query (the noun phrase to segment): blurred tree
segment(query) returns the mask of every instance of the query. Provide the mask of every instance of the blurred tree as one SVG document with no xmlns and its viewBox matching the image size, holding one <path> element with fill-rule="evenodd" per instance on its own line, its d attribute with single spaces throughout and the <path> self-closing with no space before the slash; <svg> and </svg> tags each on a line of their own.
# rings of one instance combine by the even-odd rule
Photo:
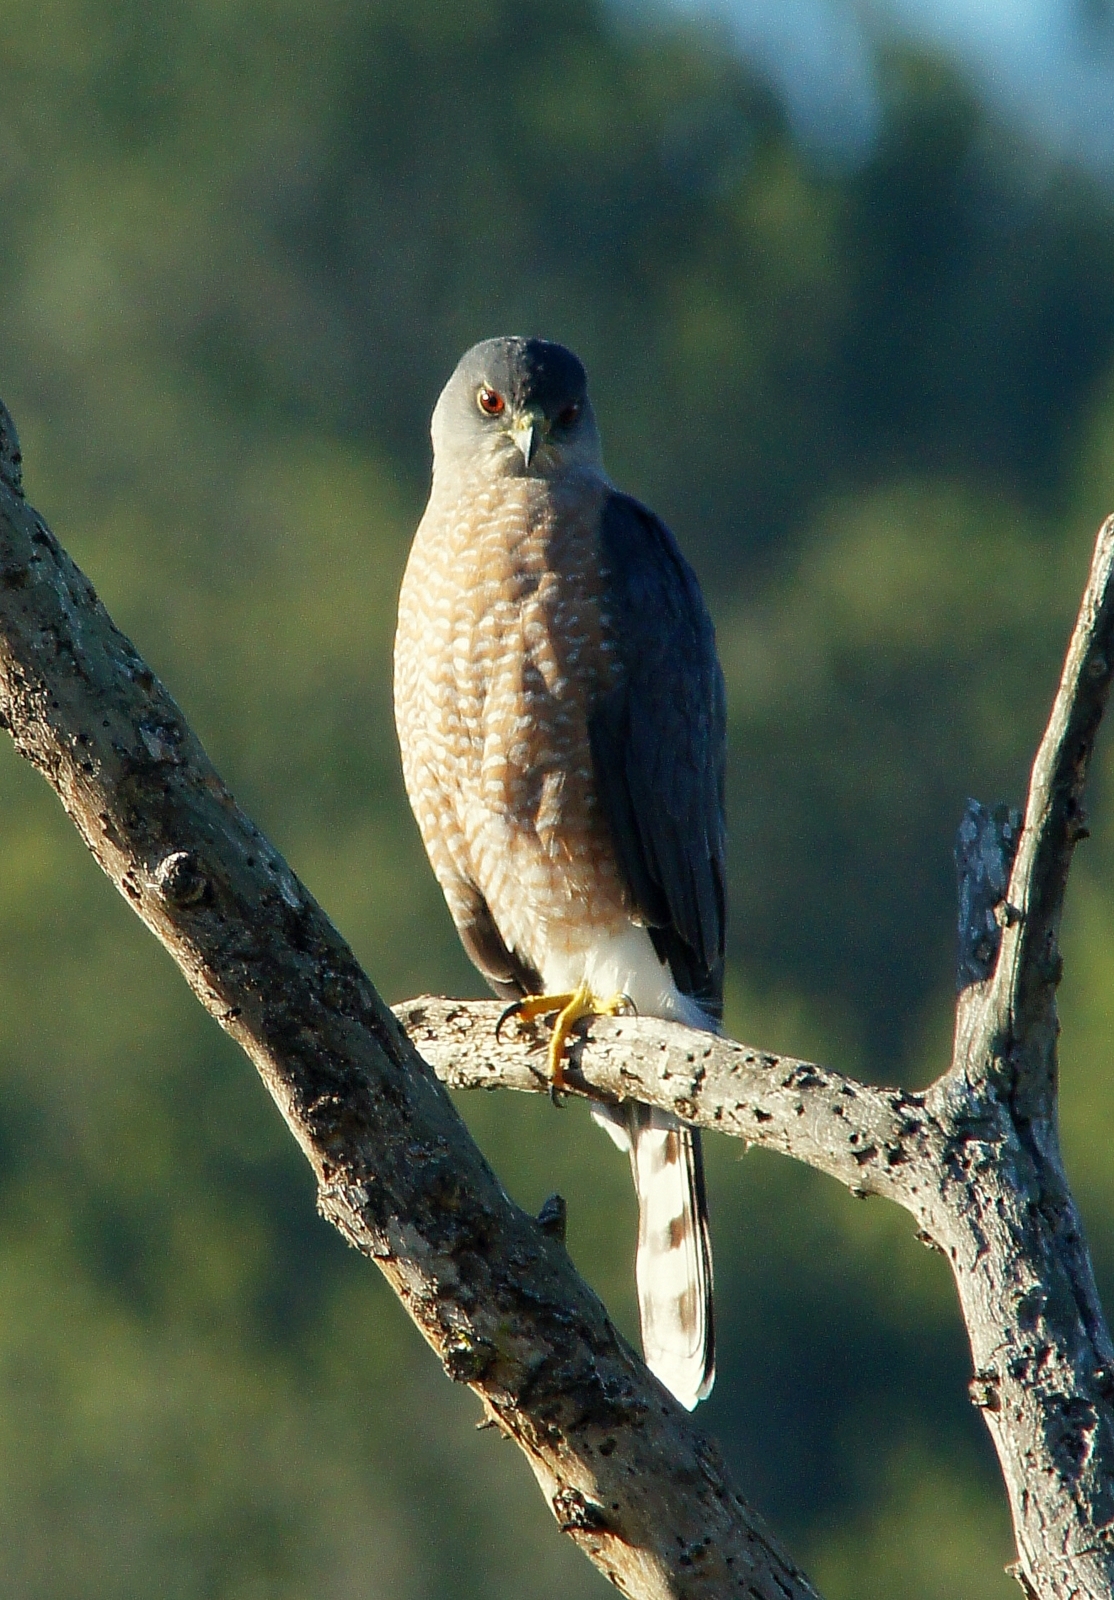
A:
<svg viewBox="0 0 1114 1600">
<path fill-rule="evenodd" d="M 21 420 L 32 494 L 176 694 L 245 803 L 279 842 L 389 993 L 475 991 L 405 811 L 389 720 L 389 648 L 396 583 L 424 489 L 428 411 L 446 373 L 472 338 L 517 328 L 566 339 L 588 363 L 613 477 L 665 513 L 698 567 L 717 614 L 732 706 L 732 1030 L 884 1077 L 923 1078 L 940 1063 L 951 976 L 951 838 L 967 793 L 1016 801 L 1111 478 L 1114 275 L 1110 196 L 995 125 L 936 62 L 892 56 L 879 143 L 857 171 L 817 172 L 794 145 L 777 102 L 712 37 L 619 25 L 597 5 L 196 0 L 161 10 L 135 0 L 10 0 L 0 11 L 0 390 Z M 305 1594 L 307 1549 L 339 1593 L 574 1595 L 596 1589 L 458 1396 L 444 1394 L 390 1303 L 312 1218 L 307 1180 L 247 1073 L 102 885 L 31 776 L 0 751 L 0 1251 L 7 1290 L 0 1315 L 0 1515 L 6 1591 L 18 1596 Z M 967 1359 L 946 1279 L 894 1219 L 845 1201 L 821 1181 L 715 1147 L 710 1160 L 725 1356 L 707 1424 L 834 1597 L 857 1594 L 835 1520 L 851 1514 L 873 1551 L 879 1593 L 1007 1596 L 1008 1530 L 988 1451 L 963 1393 Z M 535 1206 L 555 1187 L 570 1197 L 572 1251 L 633 1330 L 623 1167 L 579 1117 L 498 1101 L 464 1107 L 512 1193 Z M 1114 915 L 1114 834 L 1101 784 L 1085 893 L 1069 903 L 1064 1055 L 1064 1127 L 1107 1287 L 1114 1290 L 1114 1169 L 1099 1121 L 1110 1057 L 1100 933 Z M 936 1505 L 960 1500 L 981 1565 L 950 1555 Z M 451 1501 L 437 1533 L 407 1508 L 443 1476 Z M 193 1415 L 198 1365 L 215 1374 L 208 1420 Z M 139 1170 L 117 1157 L 121 1138 L 160 1155 Z"/>
</svg>

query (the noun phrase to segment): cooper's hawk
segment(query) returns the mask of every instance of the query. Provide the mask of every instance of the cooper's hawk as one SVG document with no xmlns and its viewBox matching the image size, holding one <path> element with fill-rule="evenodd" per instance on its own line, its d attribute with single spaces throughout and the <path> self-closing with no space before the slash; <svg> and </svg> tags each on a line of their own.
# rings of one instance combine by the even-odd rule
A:
<svg viewBox="0 0 1114 1600">
<path fill-rule="evenodd" d="M 466 951 L 497 993 L 509 997 L 547 996 L 531 1010 L 561 1012 L 551 1065 L 558 1076 L 563 1033 L 576 1017 L 627 996 L 637 1012 L 714 1030 L 722 1010 L 724 939 L 724 694 L 712 627 L 695 578 L 665 524 L 606 478 L 583 366 L 567 348 L 540 339 L 502 338 L 478 344 L 463 357 L 433 411 L 433 487 L 403 577 L 395 653 L 395 707 L 406 785 L 426 848 Z M 651 1370 L 689 1408 L 710 1391 L 714 1374 L 711 1262 L 699 1136 L 663 1113 L 632 1103 L 594 1113 L 630 1157 L 640 1208 L 636 1271 L 644 1352 Z"/>
</svg>

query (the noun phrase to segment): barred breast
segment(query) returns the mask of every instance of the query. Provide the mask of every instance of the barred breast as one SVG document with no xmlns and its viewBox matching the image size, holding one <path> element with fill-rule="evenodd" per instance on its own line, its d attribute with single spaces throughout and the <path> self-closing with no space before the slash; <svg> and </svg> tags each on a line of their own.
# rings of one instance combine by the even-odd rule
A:
<svg viewBox="0 0 1114 1600">
<path fill-rule="evenodd" d="M 630 928 L 630 910 L 594 785 L 588 733 L 588 714 L 596 696 L 614 682 L 616 659 L 603 608 L 604 581 L 598 539 L 600 506 L 609 489 L 602 480 L 477 476 L 456 485 L 452 495 L 436 487 L 418 530 L 403 580 L 395 654 L 396 715 L 407 791 L 431 861 L 458 927 L 474 910 L 475 888 L 483 895 L 505 944 L 542 974 L 604 932 Z"/>
</svg>

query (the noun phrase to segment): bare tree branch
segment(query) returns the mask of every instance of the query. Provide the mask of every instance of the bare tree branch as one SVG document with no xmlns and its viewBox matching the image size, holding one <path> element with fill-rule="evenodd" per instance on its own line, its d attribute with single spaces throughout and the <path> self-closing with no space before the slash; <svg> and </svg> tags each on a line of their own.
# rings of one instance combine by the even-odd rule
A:
<svg viewBox="0 0 1114 1600">
<path fill-rule="evenodd" d="M 1015 1071 L 1034 1076 L 1025 1091 L 1037 1094 L 1048 1109 L 1056 1094 L 1056 1080 L 1042 1069 L 1054 1058 L 1044 1047 L 1044 1032 L 1054 1019 L 1056 989 L 1062 970 L 1058 939 L 1064 894 L 1075 844 L 1086 835 L 1082 798 L 1092 749 L 1110 689 L 1114 640 L 1114 517 L 1110 517 L 1098 534 L 1089 576 L 1050 718 L 1034 762 L 1020 844 L 1012 873 L 1002 949 L 989 998 L 999 1029 L 1026 1046 L 1025 1059 L 1014 1062 Z"/>
<path fill-rule="evenodd" d="M 767 1600 L 805 1600 L 816 1592 L 737 1493 L 719 1452 L 622 1339 L 554 1236 L 509 1201 L 447 1097 L 324 914 L 275 850 L 236 805 L 174 702 L 108 616 L 88 583 L 21 495 L 15 429 L 0 405 L 0 714 L 18 749 L 51 783 L 96 861 L 173 956 L 198 998 L 252 1059 L 319 1179 L 321 1212 L 379 1266 L 453 1379 L 471 1384 L 492 1420 L 524 1451 L 558 1523 L 625 1594 L 643 1600 L 739 1595 Z"/>
<path fill-rule="evenodd" d="M 15 430 L 0 406 L 0 712 L 19 750 L 48 777 L 98 862 L 176 959 L 200 999 L 252 1058 L 319 1178 L 321 1211 L 380 1266 L 451 1376 L 474 1387 L 491 1418 L 522 1447 L 560 1524 L 627 1595 L 795 1600 L 815 1593 L 731 1487 L 720 1456 L 617 1335 L 550 1229 L 510 1204 L 430 1072 L 320 909 L 228 794 L 178 710 L 21 494 Z M 1058 927 L 1073 845 L 1083 834 L 1080 795 L 1109 683 L 1114 637 L 1114 519 L 1103 527 L 1054 709 L 1036 761 L 1019 845 L 1006 811 L 965 818 L 963 975 L 951 1067 L 923 1094 L 865 1085 L 827 1069 L 649 1019 L 597 1020 L 573 1049 L 569 1087 L 615 1099 L 635 1095 L 702 1125 L 782 1151 L 836 1177 L 856 1193 L 885 1195 L 905 1206 L 952 1265 L 975 1360 L 971 1392 L 994 1437 L 1013 1511 L 1022 1588 L 1044 1600 L 1114 1598 L 1114 1356 L 1078 1215 L 1064 1176 L 1056 1127 Z M 544 1088 L 541 1041 L 531 1027 L 500 1043 L 494 1039 L 495 1004 L 425 998 L 397 1007 L 398 1017 L 448 1084 Z"/>
<path fill-rule="evenodd" d="M 971 1399 L 983 1413 L 998 1453 L 1014 1520 L 1020 1584 L 1042 1600 L 1112 1600 L 1114 1579 L 1114 1351 L 1096 1289 L 1082 1224 L 1063 1169 L 1057 1126 L 1056 989 L 1062 969 L 1057 936 L 1072 850 L 1085 833 L 1081 800 L 1090 755 L 1109 689 L 1114 653 L 1114 517 L 1102 527 L 1052 712 L 1035 761 L 1020 840 L 1016 813 L 970 806 L 960 837 L 962 919 L 959 970 L 966 983 L 959 996 L 951 1067 L 923 1094 L 868 1086 L 821 1067 L 655 1021 L 596 1019 L 575 1048 L 568 1086 L 608 1098 L 637 1097 L 695 1123 L 774 1148 L 833 1176 L 857 1193 L 887 1195 L 913 1213 L 921 1236 L 951 1261 L 974 1360 Z M 494 1006 L 422 998 L 395 1009 L 443 1080 L 455 1086 L 544 1087 L 537 1065 L 539 1040 L 526 1033 L 533 1054 L 494 1040 Z"/>
<path fill-rule="evenodd" d="M 1073 847 L 1084 834 L 1081 799 L 1091 752 L 1108 693 L 1114 644 L 1114 521 L 1111 517 L 1099 531 L 1088 581 L 1046 732 L 1036 757 L 1008 898 L 998 910 L 1004 933 L 994 974 L 959 997 L 953 1066 L 927 1097 L 950 1134 L 926 1223 L 952 1261 L 974 1359 L 973 1400 L 980 1405 L 996 1446 L 1013 1514 L 1022 1585 L 1041 1597 L 1111 1596 L 1114 1585 L 1114 1350 L 1099 1301 L 1083 1227 L 1062 1166 L 1057 1123 L 1057 1019 L 1055 993 L 1063 967 L 1057 937 Z"/>
<path fill-rule="evenodd" d="M 731 1135 L 793 1157 L 839 1180 L 856 1194 L 877 1193 L 904 1201 L 903 1163 L 908 1162 L 907 1143 L 925 1122 L 924 1095 L 870 1086 L 825 1067 L 768 1052 L 659 1019 L 597 1017 L 574 1039 L 565 1075 L 568 1090 L 612 1102 L 631 1097 L 672 1112 L 693 1125 Z M 393 1010 L 440 1079 L 454 1089 L 495 1088 L 548 1092 L 545 1027 L 536 1023 L 519 1024 L 517 1034 L 508 1026 L 497 1040 L 494 1029 L 503 1008 L 499 1003 L 423 997 L 396 1006 Z"/>
</svg>

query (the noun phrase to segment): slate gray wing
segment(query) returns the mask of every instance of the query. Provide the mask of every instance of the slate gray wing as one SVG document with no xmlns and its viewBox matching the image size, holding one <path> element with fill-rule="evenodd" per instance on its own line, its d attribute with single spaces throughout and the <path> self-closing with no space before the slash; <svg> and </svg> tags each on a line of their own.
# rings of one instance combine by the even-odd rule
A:
<svg viewBox="0 0 1114 1600">
<path fill-rule="evenodd" d="M 660 958 L 667 962 L 679 987 L 717 1018 L 722 1014 L 726 903 L 724 797 L 726 723 L 724 686 L 711 622 L 695 576 L 664 523 L 632 498 L 615 492 L 605 501 L 600 530 L 605 615 L 621 668 L 617 685 L 598 699 L 590 714 L 589 729 L 596 785 L 620 865 L 637 912 L 646 923 Z"/>
</svg>

